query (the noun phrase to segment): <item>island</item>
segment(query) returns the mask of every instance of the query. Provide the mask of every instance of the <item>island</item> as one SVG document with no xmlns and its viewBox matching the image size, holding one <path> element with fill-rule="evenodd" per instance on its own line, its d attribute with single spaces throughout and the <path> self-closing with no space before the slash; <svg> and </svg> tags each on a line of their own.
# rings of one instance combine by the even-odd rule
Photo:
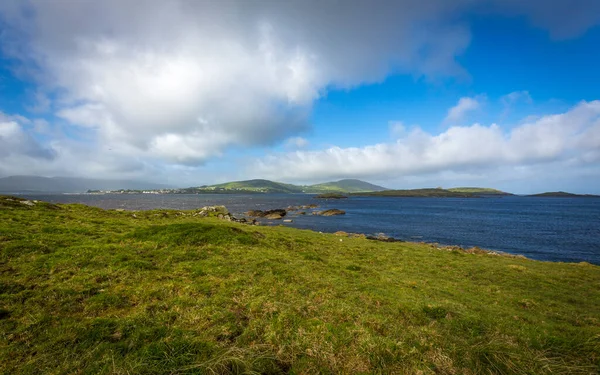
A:
<svg viewBox="0 0 600 375">
<path fill-rule="evenodd" d="M 353 193 L 349 195 L 353 196 L 374 197 L 422 197 L 445 198 L 476 198 L 480 196 L 480 194 L 468 192 L 457 192 L 440 188 L 425 188 L 423 189 L 393 190 L 388 190 L 377 192 L 371 192 Z"/>
<path fill-rule="evenodd" d="M 547 197 L 562 198 L 566 197 L 571 198 L 600 198 L 600 195 L 586 194 L 578 194 L 570 193 L 562 191 L 558 191 L 556 192 L 546 192 L 537 194 L 527 195 L 529 197 Z"/>
<path fill-rule="evenodd" d="M 319 194 L 314 196 L 314 198 L 319 199 L 347 199 L 348 197 L 349 196 L 338 193 L 327 193 L 323 194 Z"/>
</svg>

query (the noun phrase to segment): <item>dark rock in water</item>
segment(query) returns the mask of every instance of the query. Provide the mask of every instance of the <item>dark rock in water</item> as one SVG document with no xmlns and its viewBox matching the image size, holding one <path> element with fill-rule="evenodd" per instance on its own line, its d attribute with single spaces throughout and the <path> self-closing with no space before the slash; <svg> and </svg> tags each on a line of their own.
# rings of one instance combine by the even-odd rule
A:
<svg viewBox="0 0 600 375">
<path fill-rule="evenodd" d="M 306 215 L 306 212 L 305 211 L 301 211 L 296 214 L 300 215 Z"/>
<path fill-rule="evenodd" d="M 263 211 L 259 210 L 251 210 L 246 212 L 246 215 L 250 217 L 263 217 L 265 216 Z"/>
<path fill-rule="evenodd" d="M 324 216 L 330 216 L 341 215 L 345 215 L 345 211 L 337 209 L 327 209 L 329 210 L 322 211 L 317 213 L 317 215 Z"/>
<path fill-rule="evenodd" d="M 286 209 L 286 211 L 290 212 L 291 211 L 295 211 L 299 210 L 299 207 L 295 206 L 288 206 Z"/>
<path fill-rule="evenodd" d="M 264 217 L 269 218 L 270 215 L 276 216 L 274 215 L 276 214 L 280 216 L 280 218 L 286 215 L 287 211 L 284 209 L 275 209 L 273 210 L 264 210 L 266 211 L 258 210 L 253 210 L 246 212 L 246 215 L 252 217 Z"/>
</svg>

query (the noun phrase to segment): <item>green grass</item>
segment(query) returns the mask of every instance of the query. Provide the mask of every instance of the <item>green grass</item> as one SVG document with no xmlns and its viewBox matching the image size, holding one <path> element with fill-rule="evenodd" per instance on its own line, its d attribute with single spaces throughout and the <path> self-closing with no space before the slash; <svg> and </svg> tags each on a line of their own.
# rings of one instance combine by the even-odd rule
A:
<svg viewBox="0 0 600 375">
<path fill-rule="evenodd" d="M 484 195 L 511 195 L 513 194 L 509 193 L 496 189 L 491 188 L 469 187 L 458 187 L 454 188 L 446 189 L 449 191 L 461 193 L 472 193 Z"/>
<path fill-rule="evenodd" d="M 78 205 L 25 204 L 0 198 L 0 374 L 232 374 L 251 373 L 336 374 L 596 374 L 600 369 L 600 267 L 587 264 L 548 263 L 519 258 L 443 250 L 426 244 L 378 242 L 282 227 L 255 227 L 195 216 L 189 211 L 151 211 L 134 213 L 109 211 Z"/>
</svg>

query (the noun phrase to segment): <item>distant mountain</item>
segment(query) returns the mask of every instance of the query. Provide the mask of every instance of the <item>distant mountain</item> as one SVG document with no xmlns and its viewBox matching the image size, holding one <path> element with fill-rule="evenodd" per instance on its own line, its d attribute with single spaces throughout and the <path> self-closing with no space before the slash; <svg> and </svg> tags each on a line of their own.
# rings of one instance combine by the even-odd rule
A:
<svg viewBox="0 0 600 375">
<path fill-rule="evenodd" d="M 170 186 L 159 184 L 139 181 L 125 180 L 113 180 L 93 179 L 66 177 L 51 177 L 53 178 L 34 176 L 10 176 L 8 177 L 0 178 L 0 192 L 8 193 L 31 192 L 74 193 L 81 193 L 90 190 L 117 190 L 121 189 L 138 190 L 153 190 L 170 188 Z"/>
<path fill-rule="evenodd" d="M 457 188 L 453 188 L 447 189 L 448 191 L 460 193 L 472 193 L 482 195 L 513 195 L 513 194 L 491 188 L 468 187 L 455 187 Z"/>
<path fill-rule="evenodd" d="M 303 187 L 305 192 L 321 193 L 332 192 L 350 193 L 367 192 L 375 192 L 387 190 L 387 188 L 356 179 L 344 179 L 333 182 L 329 182 L 307 186 Z"/>
<path fill-rule="evenodd" d="M 526 195 L 529 197 L 590 197 L 599 198 L 600 196 L 600 195 L 584 194 L 576 194 L 560 191 L 556 192 L 548 192 L 530 195 Z"/>
<path fill-rule="evenodd" d="M 299 185 L 288 184 L 261 179 L 252 179 L 254 180 L 236 181 L 213 185 L 201 188 L 205 192 L 224 192 L 275 193 L 344 193 L 378 191 L 386 190 L 386 188 L 368 183 L 364 181 L 353 179 L 349 179 L 312 185 L 299 186 Z"/>
</svg>

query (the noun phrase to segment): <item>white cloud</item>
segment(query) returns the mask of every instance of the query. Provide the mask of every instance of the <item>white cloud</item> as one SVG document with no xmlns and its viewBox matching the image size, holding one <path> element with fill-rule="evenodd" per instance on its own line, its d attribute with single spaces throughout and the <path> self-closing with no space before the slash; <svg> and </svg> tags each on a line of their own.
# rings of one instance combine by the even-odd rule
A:
<svg viewBox="0 0 600 375">
<path fill-rule="evenodd" d="M 24 129 L 17 119 L 11 118 L 0 113 L 0 160 L 3 164 L 16 157 L 21 158 L 25 158 L 29 160 L 40 159 L 50 160 L 54 158 L 55 154 L 54 150 L 44 147 L 39 143 L 27 132 Z"/>
<path fill-rule="evenodd" d="M 288 139 L 287 139 L 285 143 L 286 147 L 292 149 L 300 149 L 305 148 L 309 145 L 309 141 L 306 139 L 302 137 L 293 137 Z"/>
<path fill-rule="evenodd" d="M 500 100 L 503 105 L 508 106 L 518 102 L 523 102 L 528 104 L 532 104 L 533 100 L 529 92 L 524 90 L 525 91 L 515 91 L 501 97 Z"/>
<path fill-rule="evenodd" d="M 497 168 L 514 167 L 527 167 L 556 162 L 563 162 L 583 166 L 598 160 L 600 147 L 600 101 L 580 103 L 566 113 L 541 117 L 534 122 L 522 124 L 507 132 L 495 124 L 488 126 L 477 124 L 469 126 L 453 126 L 437 136 L 416 128 L 394 143 L 382 143 L 359 148 L 345 148 L 333 147 L 320 151 L 300 151 L 271 155 L 254 164 L 252 171 L 258 175 L 291 180 L 305 180 L 356 177 L 383 179 L 404 176 L 434 175 L 442 173 L 466 173 L 485 170 L 492 175 Z"/>
<path fill-rule="evenodd" d="M 403 137 L 406 133 L 406 128 L 403 122 L 399 121 L 390 121 L 388 125 L 389 125 L 389 128 L 390 136 L 395 139 Z"/>
<path fill-rule="evenodd" d="M 481 97 L 473 97 L 475 98 L 468 97 L 464 97 L 459 99 L 458 103 L 456 105 L 449 109 L 446 117 L 444 121 L 447 123 L 456 123 L 462 121 L 465 117 L 468 112 L 474 111 L 480 108 L 481 104 Z"/>
</svg>

